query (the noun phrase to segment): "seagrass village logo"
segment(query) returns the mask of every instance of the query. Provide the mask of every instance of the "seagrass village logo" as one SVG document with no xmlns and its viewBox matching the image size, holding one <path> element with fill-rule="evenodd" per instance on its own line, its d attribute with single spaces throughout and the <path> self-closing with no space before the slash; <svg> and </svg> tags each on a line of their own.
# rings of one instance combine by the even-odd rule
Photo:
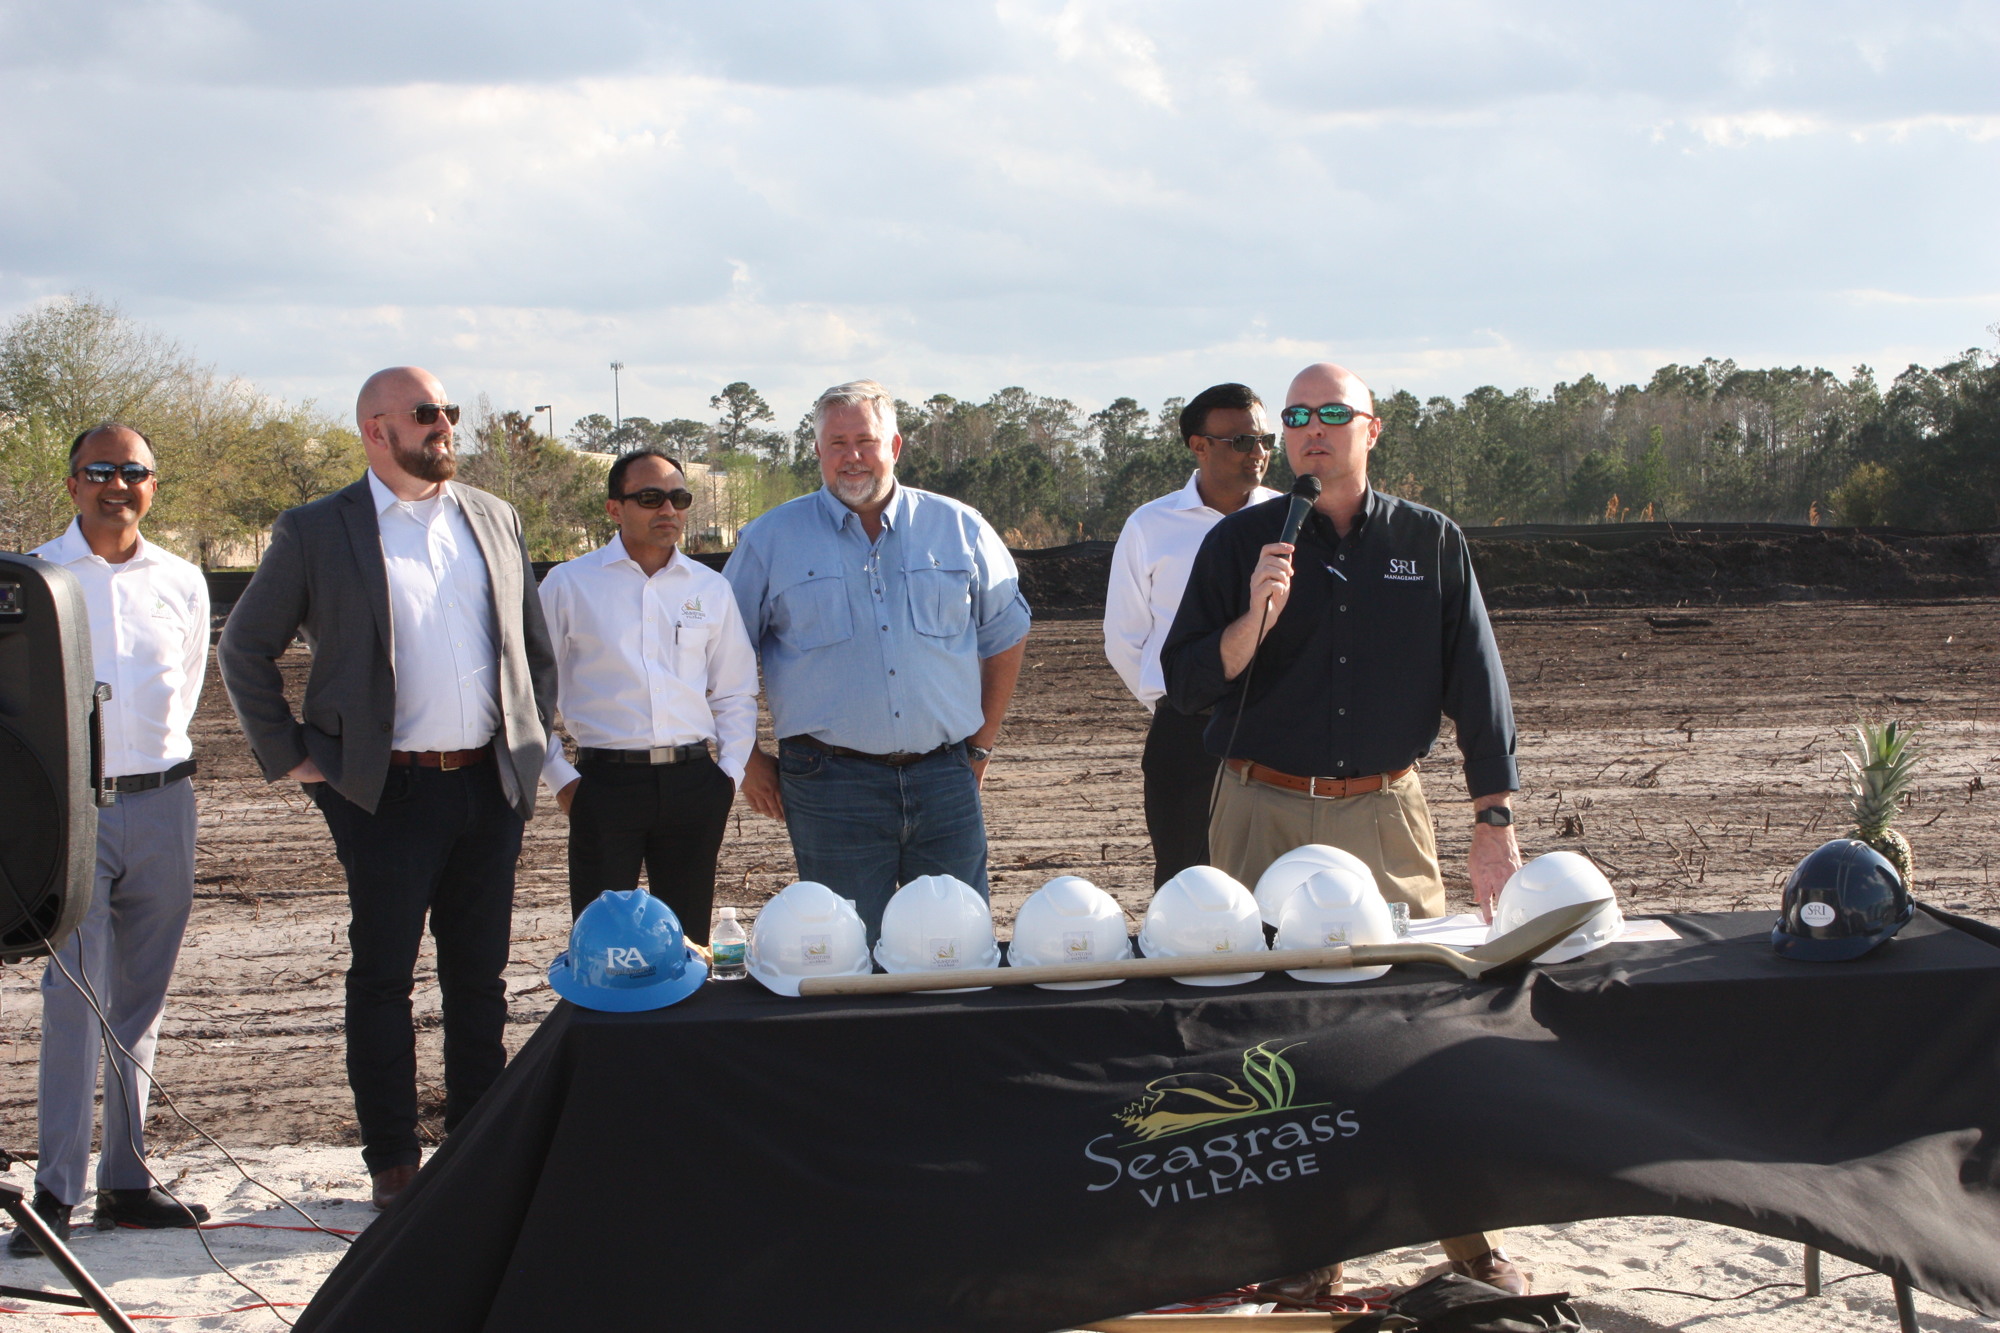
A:
<svg viewBox="0 0 2000 1333">
<path fill-rule="evenodd" d="M 1083 1150 L 1098 1177 L 1085 1186 L 1090 1193 L 1126 1186 L 1135 1189 L 1148 1207 L 1177 1204 L 1318 1174 L 1323 1146 L 1361 1132 L 1356 1112 L 1325 1102 L 1299 1102 L 1296 1073 L 1284 1055 L 1304 1042 L 1273 1049 L 1267 1041 L 1242 1052 L 1240 1078 L 1205 1072 L 1178 1073 L 1153 1080 L 1139 1098 L 1113 1113 L 1124 1132 L 1107 1132 L 1092 1139 Z M 1160 1141 L 1184 1137 L 1184 1141 L 1170 1144 Z"/>
</svg>

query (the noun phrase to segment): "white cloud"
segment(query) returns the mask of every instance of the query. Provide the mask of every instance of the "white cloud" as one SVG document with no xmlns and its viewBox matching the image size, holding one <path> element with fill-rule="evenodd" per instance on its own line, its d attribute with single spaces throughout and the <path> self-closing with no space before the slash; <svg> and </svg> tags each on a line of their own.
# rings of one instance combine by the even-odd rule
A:
<svg viewBox="0 0 2000 1333">
<path fill-rule="evenodd" d="M 1828 361 L 1924 348 L 1952 356 L 1994 320 L 2000 253 L 1988 239 L 2000 196 L 2000 12 L 1985 4 L 1520 5 L 1467 0 L 1274 0 L 1224 9 L 1187 0 L 999 0 L 986 7 L 902 1 L 633 6 L 611 0 L 354 0 L 336 10 L 224 0 L 112 0 L 91 6 L 0 6 L 0 317 L 50 292 L 93 289 L 266 387 L 341 401 L 376 364 L 435 361 L 455 394 L 559 403 L 558 418 L 609 409 L 609 360 L 626 361 L 625 407 L 648 416 L 703 415 L 716 386 L 747 377 L 791 415 L 825 384 L 871 372 L 909 392 L 981 396 L 1011 382 L 1097 404 L 1125 392 L 1150 403 L 1230 377 L 1278 391 L 1297 363 L 1330 354 L 1418 393 L 1644 375 L 1661 360 Z"/>
</svg>

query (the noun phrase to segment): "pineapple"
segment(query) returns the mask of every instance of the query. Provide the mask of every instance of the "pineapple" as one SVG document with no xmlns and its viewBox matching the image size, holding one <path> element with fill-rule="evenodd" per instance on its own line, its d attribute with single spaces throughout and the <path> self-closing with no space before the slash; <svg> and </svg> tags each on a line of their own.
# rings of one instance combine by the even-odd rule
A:
<svg viewBox="0 0 2000 1333">
<path fill-rule="evenodd" d="M 1857 751 L 1842 753 L 1847 765 L 1851 805 L 1855 826 L 1848 836 L 1865 843 L 1892 862 L 1907 891 L 1913 889 L 1913 855 L 1908 841 L 1891 825 L 1910 786 L 1919 749 L 1914 743 L 1914 727 L 1895 721 L 1884 724 L 1858 723 L 1853 730 Z"/>
</svg>

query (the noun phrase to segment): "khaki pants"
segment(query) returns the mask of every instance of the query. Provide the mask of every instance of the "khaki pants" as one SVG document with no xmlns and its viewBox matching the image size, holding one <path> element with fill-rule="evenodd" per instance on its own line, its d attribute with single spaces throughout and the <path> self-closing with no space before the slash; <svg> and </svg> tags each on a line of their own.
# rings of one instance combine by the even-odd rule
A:
<svg viewBox="0 0 2000 1333">
<path fill-rule="evenodd" d="M 1355 855 L 1369 866 L 1387 901 L 1409 903 L 1412 918 L 1439 917 L 1445 914 L 1445 895 L 1432 826 L 1418 773 L 1414 770 L 1376 792 L 1340 799 L 1316 798 L 1253 781 L 1225 768 L 1209 834 L 1211 863 L 1250 888 L 1278 856 L 1306 844 L 1332 845 Z M 1465 1261 L 1502 1246 L 1505 1233 L 1497 1231 L 1444 1239 L 1440 1243 L 1448 1259 Z"/>
<path fill-rule="evenodd" d="M 1408 903 L 1413 919 L 1444 916 L 1445 896 L 1432 827 L 1419 777 L 1415 769 L 1376 792 L 1338 799 L 1317 798 L 1249 780 L 1225 768 L 1221 776 L 1221 792 L 1208 830 L 1212 863 L 1250 888 L 1277 857 L 1305 844 L 1330 844 L 1354 855 L 1369 865 L 1387 901 Z"/>
</svg>

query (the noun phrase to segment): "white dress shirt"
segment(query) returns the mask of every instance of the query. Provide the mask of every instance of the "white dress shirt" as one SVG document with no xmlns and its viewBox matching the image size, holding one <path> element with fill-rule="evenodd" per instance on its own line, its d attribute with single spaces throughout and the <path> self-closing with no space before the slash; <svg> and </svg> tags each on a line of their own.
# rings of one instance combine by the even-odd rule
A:
<svg viewBox="0 0 2000 1333">
<path fill-rule="evenodd" d="M 112 686 L 112 698 L 103 706 L 105 774 L 114 778 L 165 772 L 194 754 L 188 730 L 204 680 L 210 635 L 210 601 L 205 578 L 196 566 L 139 537 L 135 555 L 114 565 L 93 553 L 75 520 L 62 536 L 37 548 L 31 554 L 67 568 L 81 582 L 88 612 L 95 677 Z"/>
<path fill-rule="evenodd" d="M 485 746 L 499 730 L 498 671 L 489 571 L 469 523 L 449 481 L 428 501 L 401 501 L 372 471 L 367 474 L 375 503 L 389 594 L 395 698 L 392 749 L 408 751 L 459 751 Z"/>
<path fill-rule="evenodd" d="M 550 569 L 539 590 L 559 672 L 557 708 L 579 746 L 629 750 L 713 742 L 719 751 L 718 763 L 739 786 L 755 739 L 758 685 L 756 659 L 730 584 L 719 574 L 676 550 L 666 565 L 648 578 L 616 535 L 608 545 Z M 557 792 L 578 776 L 563 754 L 560 738 L 552 734 L 542 777 Z"/>
<path fill-rule="evenodd" d="M 1128 689 L 1151 711 L 1166 692 L 1159 655 L 1180 604 L 1197 552 L 1208 531 L 1225 515 L 1204 503 L 1197 485 L 1198 469 L 1183 488 L 1136 508 L 1124 524 L 1114 552 L 1106 599 L 1104 638 L 1106 656 Z M 1259 486 L 1245 504 L 1255 504 L 1277 497 L 1280 492 Z"/>
</svg>

